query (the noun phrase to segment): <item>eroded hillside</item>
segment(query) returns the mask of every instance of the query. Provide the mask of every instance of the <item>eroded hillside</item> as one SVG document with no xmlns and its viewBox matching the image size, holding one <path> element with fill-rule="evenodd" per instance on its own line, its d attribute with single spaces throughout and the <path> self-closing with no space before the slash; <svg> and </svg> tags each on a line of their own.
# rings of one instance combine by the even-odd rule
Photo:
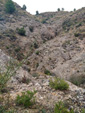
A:
<svg viewBox="0 0 85 113">
<path fill-rule="evenodd" d="M 51 27 L 50 31 L 48 27 L 44 25 L 39 22 L 36 21 L 32 15 L 25 11 L 21 9 L 22 8 L 15 3 L 16 9 L 15 13 L 10 15 L 11 14 L 6 14 L 5 9 L 5 7 L 3 3 L 1 3 L 0 6 L 0 31 L 1 29 L 0 36 L 0 40 L 1 38 L 0 44 L 1 42 L 0 46 L 1 46 L 0 48 L 4 50 L 5 52 L 9 54 L 9 53 L 16 58 L 20 59 L 20 60 L 29 53 L 34 51 L 34 49 L 38 48 L 44 41 L 54 38 L 55 34 L 52 28 Z M 26 31 L 26 36 L 20 36 L 17 32 L 17 28 L 22 28 L 23 26 Z M 18 53 L 16 52 L 18 49 Z M 17 57 L 22 56 L 19 58 Z"/>
<path fill-rule="evenodd" d="M 55 12 L 48 12 L 33 16 L 21 8 L 18 4 L 14 3 L 17 10 L 12 14 L 7 14 L 5 11 L 5 0 L 0 0 L 0 72 L 1 70 L 0 77 L 0 105 L 1 103 L 0 109 L 0 113 L 26 113 L 24 112 L 31 113 L 59 113 L 57 108 L 55 106 L 56 102 L 63 101 L 65 104 L 65 113 L 76 113 L 77 110 L 80 113 L 84 113 L 85 110 L 81 110 L 85 107 L 85 50 L 85 8 L 80 9 L 74 12 L 67 12 L 63 11 Z M 35 95 L 35 99 L 29 100 L 30 97 L 25 95 L 20 101 L 18 95 L 22 96 L 22 92 L 25 92 L 29 90 L 35 92 L 28 92 L 28 95 L 32 96 Z M 24 29 L 25 33 L 24 35 L 21 35 L 22 32 L 19 32 L 20 29 Z M 31 101 L 34 102 L 32 106 Z M 62 102 L 61 105 L 62 107 Z"/>
<path fill-rule="evenodd" d="M 33 69 L 35 71 L 43 71 L 43 73 L 45 69 L 49 70 L 56 74 L 58 76 L 62 77 L 66 79 L 68 79 L 72 76 L 74 75 L 77 76 L 84 76 L 85 66 L 84 59 L 85 59 L 84 55 L 85 56 L 85 22 L 85 8 L 83 8 L 75 12 L 65 13 L 64 17 L 62 14 L 62 12 L 57 12 L 61 15 L 62 15 L 60 19 L 54 21 L 54 17 L 57 17 L 57 14 L 53 15 L 55 16 L 50 15 L 52 16 L 51 19 L 48 19 L 49 21 L 53 19 L 54 24 L 53 22 L 52 26 L 54 26 L 58 23 L 57 22 L 60 24 L 61 28 L 60 32 L 57 34 L 55 38 L 49 41 L 48 41 L 44 44 L 38 49 L 28 58 L 29 62 L 31 62 L 30 65 Z M 38 20 L 40 17 L 41 19 L 41 15 L 43 19 L 45 16 L 47 14 L 49 17 L 49 13 L 43 14 L 40 14 L 38 18 L 37 16 Z M 44 25 L 49 26 L 49 24 L 47 23 Z M 61 23 L 58 22 L 61 21 Z M 38 52 L 38 54 L 35 53 Z M 66 15 L 68 16 L 65 16 Z M 57 29 L 58 31 L 58 28 Z"/>
</svg>

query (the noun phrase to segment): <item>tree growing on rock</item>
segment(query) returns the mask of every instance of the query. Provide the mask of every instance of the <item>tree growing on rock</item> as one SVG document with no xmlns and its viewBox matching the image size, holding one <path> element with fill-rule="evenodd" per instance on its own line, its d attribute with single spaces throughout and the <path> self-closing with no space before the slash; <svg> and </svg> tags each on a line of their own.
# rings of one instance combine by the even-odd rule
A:
<svg viewBox="0 0 85 113">
<path fill-rule="evenodd" d="M 5 9 L 6 13 L 12 14 L 13 13 L 14 13 L 16 9 L 13 1 L 11 0 L 7 0 L 5 4 Z"/>
<path fill-rule="evenodd" d="M 26 5 L 23 5 L 22 9 L 25 10 L 27 9 Z"/>
</svg>

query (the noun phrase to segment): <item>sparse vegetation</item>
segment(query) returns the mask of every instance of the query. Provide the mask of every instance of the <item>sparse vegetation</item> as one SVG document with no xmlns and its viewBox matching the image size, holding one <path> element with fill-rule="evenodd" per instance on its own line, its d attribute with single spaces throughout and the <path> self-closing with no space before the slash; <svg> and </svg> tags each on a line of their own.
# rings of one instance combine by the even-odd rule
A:
<svg viewBox="0 0 85 113">
<path fill-rule="evenodd" d="M 77 24 L 76 27 L 77 28 L 83 25 L 82 24 L 81 22 Z"/>
<path fill-rule="evenodd" d="M 49 70 L 45 69 L 44 73 L 47 75 L 51 75 L 51 72 Z"/>
<path fill-rule="evenodd" d="M 30 33 L 31 32 L 35 31 L 34 30 L 34 27 L 33 26 L 29 26 Z"/>
<path fill-rule="evenodd" d="M 37 49 L 38 47 L 38 43 L 34 42 L 34 48 Z"/>
<path fill-rule="evenodd" d="M 74 10 L 75 11 L 76 11 L 75 7 Z"/>
<path fill-rule="evenodd" d="M 82 27 L 79 26 L 83 25 L 80 23 L 75 26 L 77 27 L 81 27 L 74 33 L 74 36 L 80 38 L 78 39 L 83 40 L 85 36 L 85 29 Z"/>
<path fill-rule="evenodd" d="M 63 102 L 59 101 L 60 102 L 56 103 L 54 110 L 54 113 L 75 113 L 73 109 L 70 111 L 65 107 Z"/>
<path fill-rule="evenodd" d="M 15 113 L 16 112 L 16 108 L 13 106 L 14 100 L 13 102 L 10 98 L 10 94 L 8 92 L 4 94 L 7 94 L 5 96 L 3 95 L 1 96 L 0 94 L 0 113 Z"/>
<path fill-rule="evenodd" d="M 25 56 L 24 55 L 22 52 L 17 52 L 16 56 L 17 58 L 17 60 L 22 61 L 20 60 L 24 59 Z"/>
<path fill-rule="evenodd" d="M 74 36 L 76 37 L 80 36 L 80 33 L 75 33 Z"/>
<path fill-rule="evenodd" d="M 10 75 L 6 76 L 5 74 L 0 74 L 0 93 L 8 92 L 7 91 L 6 86 L 6 82 L 10 79 L 9 78 L 8 76 Z"/>
<path fill-rule="evenodd" d="M 39 63 L 37 63 L 36 66 L 37 69 L 39 67 Z"/>
<path fill-rule="evenodd" d="M 66 83 L 63 79 L 57 78 L 53 79 L 55 80 L 50 80 L 50 81 L 49 85 L 53 88 L 57 90 L 68 90 L 69 86 L 67 82 Z"/>
<path fill-rule="evenodd" d="M 39 11 L 36 11 L 36 15 L 39 15 Z"/>
<path fill-rule="evenodd" d="M 15 52 L 19 52 L 21 49 L 22 48 L 19 47 L 15 48 Z"/>
<path fill-rule="evenodd" d="M 39 77 L 39 74 L 37 73 L 33 73 L 32 76 L 35 77 Z"/>
<path fill-rule="evenodd" d="M 70 27 L 74 24 L 73 23 L 70 19 L 68 19 L 64 21 L 62 25 L 63 29 L 69 31 Z"/>
<path fill-rule="evenodd" d="M 28 65 L 30 65 L 30 61 L 29 60 L 25 63 Z"/>
<path fill-rule="evenodd" d="M 85 84 L 85 75 L 81 75 L 79 76 L 71 76 L 70 81 L 74 84 L 78 86 L 83 85 L 81 84 Z"/>
<path fill-rule="evenodd" d="M 62 8 L 62 11 L 64 11 L 64 8 Z"/>
<path fill-rule="evenodd" d="M 4 106 L 0 105 L 0 113 L 14 113 L 15 111 L 11 109 L 12 110 L 8 110 L 7 106 L 3 105 Z"/>
<path fill-rule="evenodd" d="M 80 9 L 77 11 L 73 12 L 64 11 L 64 8 L 58 8 L 58 11 L 54 12 L 50 12 L 40 13 L 37 10 L 35 15 L 30 15 L 32 14 L 26 12 L 26 5 L 23 5 L 22 8 L 17 4 L 13 3 L 15 8 L 13 12 L 10 8 L 10 11 L 5 11 L 7 10 L 5 6 L 6 1 L 13 1 L 11 0 L 0 0 L 0 64 L 0 70 L 1 68 L 0 77 L 0 113 L 21 113 L 30 112 L 36 113 L 34 112 L 43 113 L 74 113 L 75 109 L 75 113 L 79 112 L 80 113 L 85 113 L 85 110 L 80 111 L 84 106 L 84 93 L 83 89 L 85 86 L 85 74 L 83 74 L 85 70 L 84 67 L 85 61 L 85 57 L 84 52 L 85 48 L 84 43 L 85 45 L 85 8 Z M 71 84 L 71 83 L 67 82 L 63 79 L 57 78 L 53 78 L 61 75 L 62 73 L 63 78 L 68 79 L 73 76 L 69 81 L 83 88 L 81 91 L 79 87 L 76 88 L 76 86 Z M 16 60 L 16 64 L 13 64 L 9 67 L 7 63 L 10 57 L 14 60 Z M 54 103 L 62 99 L 63 102 L 56 103 L 54 110 Z M 21 63 L 20 68 L 16 69 L 19 62 Z M 38 91 L 36 95 L 35 92 L 30 92 L 34 89 Z M 66 107 L 63 103 L 65 99 L 66 103 Z M 35 96 L 36 96 L 37 100 L 35 104 Z M 72 72 L 76 75 L 71 76 Z M 13 107 L 16 111 L 12 110 Z M 26 91 L 27 89 L 31 91 Z M 8 98 L 8 94 L 10 95 Z M 17 29 L 15 28 L 20 27 Z M 4 67 L 7 66 L 7 68 Z M 82 72 L 83 76 L 81 74 Z M 17 99 L 16 97 L 17 94 Z"/>
<path fill-rule="evenodd" d="M 26 10 L 27 6 L 26 8 L 26 5 L 23 5 L 22 9 L 25 10 Z"/>
<path fill-rule="evenodd" d="M 38 51 L 36 51 L 36 55 L 39 55 L 40 52 Z"/>
<path fill-rule="evenodd" d="M 62 46 L 64 49 L 69 45 L 72 43 L 70 42 L 72 41 L 69 40 L 65 41 L 62 45 Z"/>
<path fill-rule="evenodd" d="M 22 92 L 22 93 L 21 97 L 19 94 L 16 98 L 16 104 L 20 106 L 24 106 L 25 108 L 30 107 L 35 103 L 35 99 L 34 94 L 35 96 L 36 91 L 32 92 L 30 91 L 26 91 L 28 92 Z"/>
<path fill-rule="evenodd" d="M 4 31 L 2 35 L 6 36 L 4 37 L 9 37 L 10 41 L 13 41 L 13 43 L 16 39 L 15 31 L 12 30 L 12 29 L 8 29 Z"/>
<path fill-rule="evenodd" d="M 27 79 L 25 75 L 24 77 L 22 77 L 21 83 L 29 84 L 30 80 L 28 77 Z"/>
<path fill-rule="evenodd" d="M 82 109 L 81 113 L 85 113 L 85 109 Z"/>
<path fill-rule="evenodd" d="M 9 49 L 8 45 L 7 47 L 6 45 L 6 49 Z"/>
<path fill-rule="evenodd" d="M 25 31 L 24 27 L 20 28 L 17 28 L 17 31 L 19 35 L 24 36 L 25 36 L 26 31 Z"/>
<path fill-rule="evenodd" d="M 59 13 L 60 9 L 60 8 L 58 8 L 57 10 Z"/>
<path fill-rule="evenodd" d="M 6 72 L 2 73 L 0 73 L 0 93 L 8 92 L 7 91 L 7 83 L 10 78 L 15 74 L 13 61 L 10 61 L 7 66 Z M 12 71 L 13 71 L 13 72 L 12 73 Z"/>
<path fill-rule="evenodd" d="M 10 13 L 11 14 L 15 12 L 15 6 L 12 0 L 7 0 L 5 5 L 5 9 L 6 13 Z"/>
<path fill-rule="evenodd" d="M 45 18 L 44 20 L 43 18 L 42 23 L 45 24 L 47 23 Z"/>
</svg>

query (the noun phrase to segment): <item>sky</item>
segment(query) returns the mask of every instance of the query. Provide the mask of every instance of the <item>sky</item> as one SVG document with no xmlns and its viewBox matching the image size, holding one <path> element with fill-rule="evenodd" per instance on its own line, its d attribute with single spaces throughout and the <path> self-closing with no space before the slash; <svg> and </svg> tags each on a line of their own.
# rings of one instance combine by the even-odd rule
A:
<svg viewBox="0 0 85 113">
<path fill-rule="evenodd" d="M 12 0 L 17 3 L 21 6 L 23 6 L 23 4 L 25 4 L 27 8 L 27 11 L 31 13 L 31 14 L 35 14 L 38 9 L 39 13 L 51 11 L 57 11 L 58 8 L 64 8 L 66 12 L 67 11 L 73 11 L 74 8 L 79 9 L 83 7 L 85 7 L 85 0 Z"/>
</svg>

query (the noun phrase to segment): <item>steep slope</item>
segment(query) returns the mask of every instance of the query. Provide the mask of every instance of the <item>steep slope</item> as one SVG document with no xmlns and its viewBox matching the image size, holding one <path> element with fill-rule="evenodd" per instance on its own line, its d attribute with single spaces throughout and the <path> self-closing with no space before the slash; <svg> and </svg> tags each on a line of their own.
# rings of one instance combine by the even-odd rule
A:
<svg viewBox="0 0 85 113">
<path fill-rule="evenodd" d="M 85 8 L 83 8 L 75 12 L 67 13 L 67 16 L 63 16 L 59 19 L 61 20 L 56 20 L 55 23 L 60 22 L 58 21 L 62 20 L 61 32 L 55 38 L 50 41 L 49 41 L 44 44 L 38 49 L 33 54 L 32 56 L 28 58 L 30 64 L 29 64 L 33 71 L 34 70 L 44 72 L 45 69 L 49 70 L 56 74 L 56 76 L 62 77 L 66 79 L 70 79 L 70 77 L 79 76 L 85 77 L 84 70 L 85 72 L 85 60 L 84 62 L 85 56 L 85 15 Z M 37 56 L 36 52 L 40 53 Z M 50 24 L 46 24 L 47 26 Z M 40 14 L 39 16 L 41 16 Z M 48 13 L 47 14 L 48 16 Z M 54 18 L 53 19 L 54 21 Z"/>
<path fill-rule="evenodd" d="M 71 75 L 78 74 L 80 74 L 79 75 L 84 73 L 84 56 L 85 46 L 84 48 L 85 41 L 84 36 L 85 38 L 85 8 L 83 8 L 77 11 L 73 12 L 66 12 L 62 11 L 58 12 L 50 12 L 44 13 L 34 16 L 33 16 L 27 12 L 21 9 L 22 8 L 15 3 L 16 8 L 16 12 L 14 14 L 10 15 L 11 14 L 6 14 L 4 10 L 3 9 L 5 8 L 4 4 L 5 3 L 0 1 L 1 2 L 0 13 L 1 18 L 0 21 L 1 30 L 0 33 L 0 48 L 5 52 L 10 55 L 19 60 L 21 60 L 27 56 L 29 56 L 28 60 L 26 64 L 27 66 L 28 64 L 30 65 L 26 67 L 30 67 L 32 73 L 34 71 L 44 72 L 46 68 L 47 69 L 50 70 L 58 76 L 60 76 L 64 78 L 69 79 Z M 20 36 L 17 32 L 17 28 L 22 28 L 20 27 L 24 27 L 26 31 L 26 36 Z M 47 21 L 43 24 L 42 20 L 46 20 Z M 78 56 L 80 60 L 81 59 L 79 62 L 75 61 L 78 59 Z M 30 26 L 33 30 L 33 31 L 30 30 Z M 81 66 L 79 69 L 79 65 L 81 64 Z M 69 69 L 66 68 L 69 67 Z"/>
<path fill-rule="evenodd" d="M 56 102 L 61 101 L 61 100 L 66 102 L 66 106 L 68 103 L 68 110 L 73 109 L 76 111 L 81 112 L 82 106 L 84 109 L 85 105 L 85 88 L 85 74 L 85 8 L 83 8 L 77 11 L 73 12 L 66 12 L 62 11 L 58 12 L 49 12 L 33 16 L 27 12 L 21 9 L 21 7 L 15 3 L 16 9 L 16 11 L 12 14 L 11 15 L 6 13 L 4 4 L 5 4 L 5 0 L 0 0 L 0 72 L 1 70 L 0 76 L 3 80 L 4 74 L 7 65 L 9 67 L 5 75 L 7 80 L 6 85 L 6 88 L 1 91 L 4 94 L 0 95 L 0 104 L 5 106 L 5 102 L 8 108 L 13 108 L 16 110 L 15 113 L 26 113 L 24 112 L 31 113 L 43 113 L 43 109 L 45 109 L 47 113 L 54 113 L 54 107 Z M 32 106 L 34 107 L 25 108 L 21 106 L 20 107 L 15 104 L 15 100 L 17 95 L 21 95 L 21 93 L 26 91 L 28 90 L 33 91 L 33 89 L 37 91 L 35 95 L 36 99 L 36 103 Z M 50 87 L 50 81 L 52 80 L 56 80 L 54 79 L 58 77 L 60 78 L 64 78 L 69 85 L 69 89 L 67 90 L 62 91 L 62 88 L 61 90 L 57 90 Z M 24 36 L 22 36 L 18 33 L 17 28 L 22 28 L 23 26 L 27 34 Z M 12 61 L 16 61 L 16 63 L 12 64 L 9 66 L 8 63 L 12 55 Z M 72 82 L 73 82 L 77 85 L 82 87 L 83 88 L 78 87 L 67 81 L 68 80 Z M 0 86 L 4 84 L 0 81 Z M 10 76 L 11 73 L 13 73 L 11 77 Z M 18 69 L 15 71 L 16 67 Z M 7 74 L 9 78 L 7 79 Z M 18 62 L 21 61 L 22 59 L 22 62 Z"/>
<path fill-rule="evenodd" d="M 45 39 L 45 41 L 51 39 L 55 36 L 55 34 L 52 29 L 49 30 L 46 26 L 41 24 L 41 23 L 36 21 L 32 15 L 25 11 L 21 9 L 22 8 L 15 3 L 16 9 L 15 13 L 14 13 L 10 15 L 11 14 L 6 14 L 5 11 L 5 3 L 1 1 L 0 2 L 0 41 L 1 39 L 0 44 L 0 48 L 3 49 L 6 53 L 10 54 L 14 57 L 19 59 L 25 58 L 23 57 L 32 51 L 32 53 L 34 49 L 41 45 L 44 41 Z M 20 27 L 24 27 L 24 28 L 26 31 L 26 36 L 20 36 L 17 32 L 17 28 L 22 28 Z M 18 52 L 15 51 L 19 50 L 18 51 Z M 20 55 L 20 58 L 19 57 Z"/>
<path fill-rule="evenodd" d="M 31 72 L 36 71 L 44 72 L 46 68 L 47 69 L 50 70 L 56 74 L 56 75 L 69 79 L 71 75 L 78 74 L 80 74 L 79 75 L 84 73 L 84 65 L 85 39 L 85 8 L 83 8 L 77 11 L 73 12 L 66 12 L 62 11 L 58 12 L 50 12 L 44 13 L 34 16 L 33 16 L 27 12 L 21 9 L 22 8 L 15 3 L 16 9 L 15 13 L 11 15 L 5 13 L 5 5 L 4 7 L 5 2 L 0 1 L 1 2 L 0 7 L 0 30 L 1 28 L 0 35 L 0 48 L 5 52 L 10 55 L 19 60 L 21 60 L 28 56 L 29 56 L 28 61 L 26 64 L 31 70 Z M 17 32 L 17 28 L 22 28 L 20 27 L 24 27 L 26 31 L 26 36 L 20 36 Z M 76 61 L 76 59 L 77 61 L 79 56 L 80 62 Z M 47 21 L 44 23 L 41 21 L 43 20 Z M 80 63 L 82 65 L 79 67 Z M 66 68 L 69 67 L 69 69 Z"/>
<path fill-rule="evenodd" d="M 1 97 L 4 99 L 2 100 L 1 98 L 0 104 L 2 105 L 3 100 L 5 101 L 7 101 L 3 103 L 6 104 L 4 103 L 8 102 L 6 99 L 10 99 L 9 100 L 8 106 L 9 105 L 10 105 L 9 107 L 10 111 L 12 109 L 15 111 L 12 113 L 26 113 L 24 112 L 31 113 L 39 113 L 40 111 L 42 112 L 44 108 L 47 113 L 54 113 L 54 107 L 56 103 L 57 102 L 62 100 L 62 101 L 66 102 L 67 105 L 68 103 L 68 108 L 71 109 L 71 107 L 76 110 L 80 111 L 84 106 L 84 102 L 85 94 L 84 96 L 85 90 L 76 86 L 69 82 L 68 81 L 69 87 L 70 88 L 66 91 L 58 90 L 57 91 L 51 88 L 49 84 L 50 80 L 56 78 L 52 76 L 47 76 L 42 73 L 34 74 L 35 75 L 28 73 L 29 72 L 21 67 L 16 71 L 16 72 L 15 76 L 11 77 L 7 84 L 7 89 L 8 87 L 9 92 L 2 93 L 4 94 L 2 95 L 0 93 L 0 99 Z M 31 91 L 35 90 L 37 91 L 35 95 L 35 97 L 36 103 L 31 107 L 26 108 L 21 106 L 19 107 L 16 103 L 15 105 L 17 95 L 21 95 L 23 91 L 24 92 L 29 91 L 27 90 Z M 0 65 L 6 66 L 5 65 L 9 59 L 11 57 L 9 57 L 1 51 L 0 52 L 0 60 L 2 60 Z M 26 82 L 26 80 L 29 80 L 29 82 Z M 1 107 L 0 109 L 1 111 Z"/>
</svg>

